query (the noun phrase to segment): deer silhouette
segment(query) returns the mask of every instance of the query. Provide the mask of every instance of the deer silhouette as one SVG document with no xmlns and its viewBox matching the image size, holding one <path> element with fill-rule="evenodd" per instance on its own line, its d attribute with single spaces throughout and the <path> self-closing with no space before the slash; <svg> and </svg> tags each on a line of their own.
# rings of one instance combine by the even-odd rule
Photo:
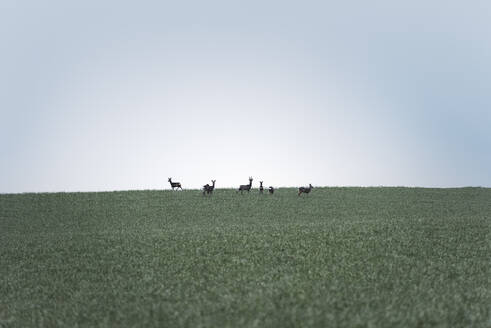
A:
<svg viewBox="0 0 491 328">
<path fill-rule="evenodd" d="M 237 192 L 240 191 L 241 193 L 241 195 L 244 190 L 250 192 L 251 186 L 252 188 L 252 184 L 253 178 L 251 177 L 249 177 L 249 184 L 247 185 L 240 185 L 240 186 Z"/>
<path fill-rule="evenodd" d="M 260 181 L 259 193 L 261 193 L 262 194 L 264 190 L 263 185 L 263 181 Z"/>
<path fill-rule="evenodd" d="M 269 194 L 273 194 L 275 190 L 274 187 L 270 186 L 269 189 Z"/>
<path fill-rule="evenodd" d="M 212 181 L 212 185 L 207 184 L 203 186 L 203 195 L 208 194 L 212 194 L 215 187 L 215 184 L 216 180 L 210 180 Z"/>
<path fill-rule="evenodd" d="M 298 196 L 303 193 L 308 194 L 310 193 L 313 187 L 310 183 L 309 186 L 310 187 L 300 187 L 299 189 Z"/>
<path fill-rule="evenodd" d="M 171 185 L 172 190 L 174 190 L 174 188 L 179 189 L 179 187 L 182 191 L 182 187 L 180 182 L 172 182 L 172 180 L 171 180 L 172 178 L 168 178 L 168 181 Z"/>
</svg>

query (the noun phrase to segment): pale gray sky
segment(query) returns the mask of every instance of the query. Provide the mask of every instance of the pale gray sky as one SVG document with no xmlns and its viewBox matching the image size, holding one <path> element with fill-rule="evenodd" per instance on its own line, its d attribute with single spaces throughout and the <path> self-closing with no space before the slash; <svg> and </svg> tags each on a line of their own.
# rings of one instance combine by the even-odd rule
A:
<svg viewBox="0 0 491 328">
<path fill-rule="evenodd" d="M 77 191 L 168 188 L 168 176 L 182 182 L 185 188 L 197 188 L 215 178 L 218 188 L 245 184 L 249 175 L 269 186 L 324 185 L 487 186 L 491 186 L 491 1 L 283 1 L 38 1 L 1 0 L 0 10 L 0 192 Z"/>
</svg>

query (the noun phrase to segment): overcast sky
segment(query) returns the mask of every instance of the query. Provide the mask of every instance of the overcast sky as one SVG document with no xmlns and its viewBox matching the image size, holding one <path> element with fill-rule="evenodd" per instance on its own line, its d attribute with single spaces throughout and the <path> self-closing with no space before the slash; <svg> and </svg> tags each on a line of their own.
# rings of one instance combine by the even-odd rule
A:
<svg viewBox="0 0 491 328">
<path fill-rule="evenodd" d="M 245 184 L 249 175 L 268 186 L 296 186 L 311 183 L 315 186 L 401 186 L 451 187 L 456 186 L 491 186 L 491 0 L 332 1 L 51 1 L 1 0 L 0 13 L 0 192 L 83 191 L 169 188 L 167 178 L 172 177 L 186 188 L 196 188 L 216 178 L 218 188 Z"/>
</svg>

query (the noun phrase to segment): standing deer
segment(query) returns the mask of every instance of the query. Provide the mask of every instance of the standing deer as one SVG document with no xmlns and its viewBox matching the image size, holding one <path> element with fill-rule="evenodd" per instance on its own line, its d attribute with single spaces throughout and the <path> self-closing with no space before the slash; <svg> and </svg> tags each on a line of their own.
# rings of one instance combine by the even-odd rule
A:
<svg viewBox="0 0 491 328">
<path fill-rule="evenodd" d="M 251 177 L 249 177 L 249 184 L 247 185 L 240 185 L 240 186 L 237 192 L 240 191 L 241 193 L 241 195 L 244 190 L 245 190 L 249 192 L 250 192 L 251 186 L 252 188 L 252 184 L 253 178 Z"/>
<path fill-rule="evenodd" d="M 168 178 L 168 181 L 171 185 L 173 191 L 175 187 L 176 188 L 179 189 L 179 187 L 182 191 L 182 187 L 180 182 L 172 182 L 172 180 L 171 180 L 172 178 Z"/>
<path fill-rule="evenodd" d="M 269 194 L 273 194 L 275 190 L 274 187 L 270 186 L 269 189 Z"/>
<path fill-rule="evenodd" d="M 262 194 L 264 190 L 263 185 L 263 181 L 260 181 L 259 193 Z"/>
<path fill-rule="evenodd" d="M 215 184 L 216 180 L 210 180 L 212 181 L 212 185 L 207 184 L 203 186 L 203 195 L 208 194 L 212 194 L 215 187 Z"/>
<path fill-rule="evenodd" d="M 310 183 L 309 186 L 310 187 L 300 187 L 299 189 L 298 196 L 300 196 L 300 194 L 304 193 L 309 194 L 311 191 L 313 187 Z"/>
</svg>

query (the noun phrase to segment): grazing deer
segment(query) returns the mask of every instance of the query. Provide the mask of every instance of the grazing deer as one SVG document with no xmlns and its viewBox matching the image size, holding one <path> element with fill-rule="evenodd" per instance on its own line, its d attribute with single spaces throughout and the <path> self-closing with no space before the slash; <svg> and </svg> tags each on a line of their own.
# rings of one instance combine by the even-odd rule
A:
<svg viewBox="0 0 491 328">
<path fill-rule="evenodd" d="M 263 185 L 263 181 L 260 181 L 259 193 L 261 193 L 262 194 L 264 190 Z"/>
<path fill-rule="evenodd" d="M 210 194 L 212 194 L 215 187 L 215 184 L 216 180 L 210 180 L 212 181 L 212 185 L 207 184 L 203 186 L 203 195 L 205 195 L 205 193 Z"/>
<path fill-rule="evenodd" d="M 240 186 L 237 192 L 240 191 L 241 193 L 245 190 L 249 192 L 250 192 L 251 186 L 252 188 L 252 184 L 253 178 L 251 177 L 249 177 L 249 184 L 247 185 L 240 185 Z"/>
<path fill-rule="evenodd" d="M 274 187 L 270 186 L 269 189 L 269 194 L 273 194 L 275 190 Z"/>
<path fill-rule="evenodd" d="M 168 181 L 171 185 L 173 191 L 175 187 L 176 188 L 179 189 L 179 187 L 182 191 L 182 187 L 180 182 L 172 182 L 172 180 L 171 180 L 172 178 L 168 178 Z"/>
<path fill-rule="evenodd" d="M 309 194 L 311 191 L 313 187 L 310 183 L 309 186 L 310 187 L 300 187 L 299 189 L 298 196 L 300 196 L 300 194 L 304 193 Z"/>
</svg>

